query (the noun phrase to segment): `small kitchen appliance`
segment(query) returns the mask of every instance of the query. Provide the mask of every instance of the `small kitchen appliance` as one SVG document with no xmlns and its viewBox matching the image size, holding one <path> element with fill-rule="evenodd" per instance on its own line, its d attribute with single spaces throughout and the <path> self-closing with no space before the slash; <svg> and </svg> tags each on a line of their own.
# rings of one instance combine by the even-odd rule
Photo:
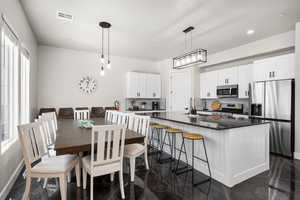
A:
<svg viewBox="0 0 300 200">
<path fill-rule="evenodd" d="M 159 102 L 155 101 L 153 101 L 152 104 L 152 110 L 159 110 L 160 109 L 160 105 Z"/>
</svg>

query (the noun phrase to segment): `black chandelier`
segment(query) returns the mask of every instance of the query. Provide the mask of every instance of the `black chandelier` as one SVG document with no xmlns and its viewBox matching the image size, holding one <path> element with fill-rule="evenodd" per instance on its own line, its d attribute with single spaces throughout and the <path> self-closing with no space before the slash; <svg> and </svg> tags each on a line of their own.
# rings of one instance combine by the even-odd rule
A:
<svg viewBox="0 0 300 200">
<path fill-rule="evenodd" d="M 102 30 L 101 35 L 101 56 L 100 60 L 101 64 L 101 68 L 100 75 L 103 76 L 104 76 L 105 73 L 104 70 L 105 65 L 107 69 L 109 69 L 111 68 L 110 53 L 110 32 L 111 24 L 107 22 L 100 22 L 99 25 L 100 26 Z M 107 30 L 107 35 L 108 39 L 107 46 L 108 44 L 107 52 L 108 50 L 107 58 L 107 62 L 104 55 L 104 32 L 106 28 Z"/>
<path fill-rule="evenodd" d="M 173 68 L 176 69 L 181 69 L 185 68 L 190 67 L 196 64 L 205 63 L 207 62 L 207 50 L 199 48 L 192 50 L 192 32 L 194 29 L 195 28 L 191 26 L 182 31 L 185 35 L 185 51 L 187 48 L 187 34 L 190 33 L 191 43 L 190 44 L 191 51 L 188 52 L 174 58 L 173 59 Z"/>
</svg>

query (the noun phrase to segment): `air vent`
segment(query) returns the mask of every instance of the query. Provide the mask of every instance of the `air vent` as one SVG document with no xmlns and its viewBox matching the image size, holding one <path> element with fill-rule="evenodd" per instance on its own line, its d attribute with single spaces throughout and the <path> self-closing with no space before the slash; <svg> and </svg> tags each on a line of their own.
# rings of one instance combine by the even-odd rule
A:
<svg viewBox="0 0 300 200">
<path fill-rule="evenodd" d="M 73 21 L 73 15 L 69 14 L 64 12 L 58 11 L 57 15 L 59 19 L 60 19 L 68 21 Z"/>
</svg>

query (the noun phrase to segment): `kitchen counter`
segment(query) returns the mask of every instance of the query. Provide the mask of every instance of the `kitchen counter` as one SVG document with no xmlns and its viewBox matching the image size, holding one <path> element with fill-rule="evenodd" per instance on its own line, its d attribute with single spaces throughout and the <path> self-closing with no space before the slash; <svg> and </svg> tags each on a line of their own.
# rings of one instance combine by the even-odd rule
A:
<svg viewBox="0 0 300 200">
<path fill-rule="evenodd" d="M 268 123 L 266 121 L 258 119 L 236 119 L 229 116 L 215 115 L 190 115 L 180 112 L 164 112 L 162 113 L 156 113 L 148 114 L 154 119 L 166 120 L 168 121 L 186 124 L 189 125 L 212 129 L 217 130 L 223 130 L 251 126 L 263 124 Z"/>
<path fill-rule="evenodd" d="M 167 112 L 163 113 L 144 113 L 152 117 L 150 121 L 170 127 L 182 130 L 185 133 L 189 133 L 200 134 L 204 137 L 209 161 L 211 166 L 212 178 L 220 182 L 228 187 L 232 187 L 248 179 L 269 169 L 269 134 L 270 124 L 260 119 L 236 119 L 220 115 L 188 115 L 183 112 Z M 199 160 L 195 160 L 195 169 L 207 175 L 208 175 L 207 165 Z M 201 141 L 195 141 L 195 155 L 204 158 L 203 146 Z M 179 150 L 182 140 L 181 134 L 176 134 L 176 145 Z M 192 145 L 191 141 L 186 140 L 187 155 L 191 154 Z M 192 164 L 191 156 L 188 156 L 188 163 Z M 164 149 L 165 153 L 170 153 L 168 148 Z M 184 155 L 181 161 L 186 162 Z M 177 155 L 180 153 L 176 150 Z"/>
<path fill-rule="evenodd" d="M 211 114 L 216 113 L 224 114 L 233 115 L 242 115 L 247 116 L 250 114 L 246 113 L 235 113 L 227 112 L 219 110 L 216 111 L 212 110 L 197 110 L 197 113 L 213 113 Z"/>
</svg>

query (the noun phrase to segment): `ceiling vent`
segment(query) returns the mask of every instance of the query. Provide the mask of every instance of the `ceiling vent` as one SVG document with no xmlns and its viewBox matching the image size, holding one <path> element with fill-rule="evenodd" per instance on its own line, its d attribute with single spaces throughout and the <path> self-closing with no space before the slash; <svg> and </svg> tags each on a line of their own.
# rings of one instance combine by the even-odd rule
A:
<svg viewBox="0 0 300 200">
<path fill-rule="evenodd" d="M 58 18 L 66 21 L 73 21 L 73 15 L 63 12 L 59 11 L 57 13 Z"/>
</svg>

